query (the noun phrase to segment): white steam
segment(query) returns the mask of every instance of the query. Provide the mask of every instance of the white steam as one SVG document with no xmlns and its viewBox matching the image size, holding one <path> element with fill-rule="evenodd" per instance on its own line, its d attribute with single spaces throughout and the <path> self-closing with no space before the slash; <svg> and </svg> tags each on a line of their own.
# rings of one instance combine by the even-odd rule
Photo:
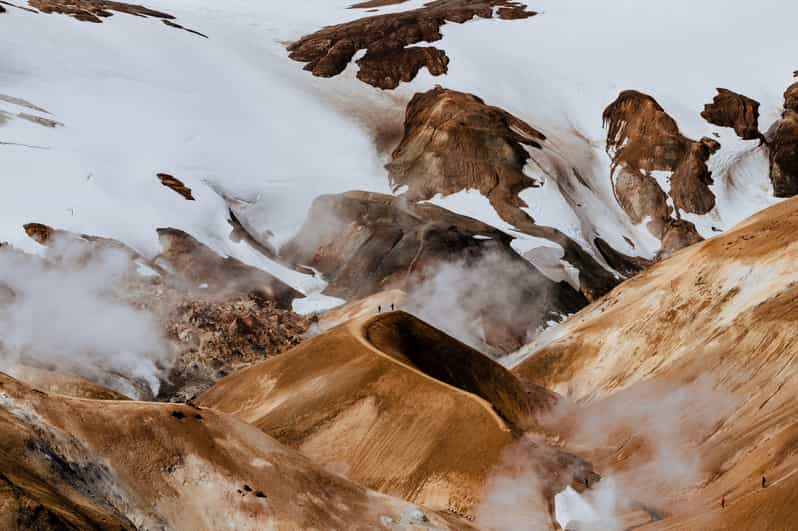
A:
<svg viewBox="0 0 798 531">
<path fill-rule="evenodd" d="M 406 305 L 403 309 L 478 350 L 489 350 L 486 341 L 487 329 L 491 327 L 522 327 L 518 332 L 522 335 L 521 340 L 527 342 L 544 325 L 542 318 L 549 309 L 552 284 L 542 274 L 536 277 L 527 264 L 513 260 L 498 252 L 489 252 L 471 263 L 464 260 L 440 263 L 418 283 L 409 288 Z M 530 300 L 531 293 L 536 297 Z"/>
<path fill-rule="evenodd" d="M 76 372 L 88 378 L 117 387 L 133 381 L 145 382 L 153 396 L 157 394 L 161 372 L 168 361 L 169 351 L 162 339 L 155 317 L 126 303 L 116 294 L 125 277 L 132 272 L 129 257 L 123 252 L 112 249 L 99 249 L 88 254 L 78 246 L 56 241 L 55 248 L 48 248 L 44 259 L 5 247 L 0 248 L 0 286 L 4 286 L 6 293 L 13 292 L 0 307 L 0 369 L 7 370 L 19 362 Z M 131 389 L 119 389 L 129 395 Z"/>
</svg>

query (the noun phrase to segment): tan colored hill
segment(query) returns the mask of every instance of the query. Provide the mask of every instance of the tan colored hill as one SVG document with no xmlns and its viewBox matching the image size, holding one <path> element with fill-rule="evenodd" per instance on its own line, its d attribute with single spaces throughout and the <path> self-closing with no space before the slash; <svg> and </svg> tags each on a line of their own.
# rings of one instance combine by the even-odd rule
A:
<svg viewBox="0 0 798 531">
<path fill-rule="evenodd" d="M 449 515 L 443 517 L 408 503 L 372 492 L 326 471 L 252 427 L 233 418 L 192 406 L 125 401 L 96 401 L 45 394 L 0 373 L 0 523 L 3 529 L 168 529 L 176 530 L 259 529 L 468 529 L 470 525 Z"/>
<path fill-rule="evenodd" d="M 522 429 L 534 426 L 534 414 L 547 410 L 557 399 L 553 394 L 532 385 L 528 391 L 501 365 L 404 312 L 393 312 L 355 320 L 319 335 L 288 352 L 225 378 L 200 397 L 197 403 L 239 416 L 325 466 L 342 469 L 351 479 L 372 488 L 436 508 L 473 516 L 493 467 L 500 463 L 504 452 L 517 442 Z M 569 474 L 548 470 L 541 499 L 552 496 L 573 480 Z M 583 476 L 590 468 L 575 457 L 562 454 L 559 465 Z"/>
<path fill-rule="evenodd" d="M 555 339 L 512 369 L 520 378 L 551 389 L 580 404 L 558 418 L 556 427 L 569 447 L 592 461 L 602 475 L 612 474 L 633 484 L 631 495 L 665 519 L 651 525 L 651 529 L 791 529 L 797 482 L 798 458 L 794 450 L 798 442 L 798 368 L 794 329 L 798 316 L 798 273 L 794 266 L 798 252 L 794 235 L 798 229 L 798 200 L 789 200 L 759 213 L 723 235 L 681 251 L 625 283 L 569 320 L 559 331 Z M 721 497 L 726 496 L 727 508 L 720 508 Z M 761 488 L 761 477 L 766 476 L 767 488 Z"/>
<path fill-rule="evenodd" d="M 79 376 L 65 372 L 45 369 L 23 365 L 18 365 L 7 371 L 11 376 L 42 391 L 78 398 L 83 398 L 99 400 L 127 400 L 130 398 L 107 387 L 97 384 Z"/>
</svg>

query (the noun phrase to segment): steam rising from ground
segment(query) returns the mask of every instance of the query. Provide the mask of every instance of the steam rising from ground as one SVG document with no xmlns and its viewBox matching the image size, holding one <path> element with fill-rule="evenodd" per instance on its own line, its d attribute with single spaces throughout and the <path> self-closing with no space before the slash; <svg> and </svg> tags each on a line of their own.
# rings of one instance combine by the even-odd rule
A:
<svg viewBox="0 0 798 531">
<path fill-rule="evenodd" d="M 0 369 L 7 370 L 19 362 L 74 372 L 113 387 L 126 394 L 136 395 L 136 390 L 124 386 L 135 380 L 144 381 L 152 395 L 157 394 L 160 376 L 169 354 L 154 316 L 126 304 L 118 295 L 125 277 L 133 273 L 128 255 L 115 249 L 94 249 L 88 254 L 85 247 L 56 240 L 54 247 L 48 248 L 44 259 L 15 250 L 6 246 L 0 248 L 0 287 L 5 295 L 0 301 Z"/>
<path fill-rule="evenodd" d="M 568 450 L 599 464 L 598 473 L 604 475 L 603 479 L 581 494 L 569 486 L 555 497 L 555 517 L 563 528 L 585 530 L 620 531 L 624 528 L 623 515 L 632 511 L 644 511 L 652 520 L 666 516 L 671 501 L 663 496 L 682 493 L 703 480 L 705 476 L 699 446 L 721 427 L 724 421 L 736 409 L 736 401 L 728 394 L 718 389 L 711 377 L 703 377 L 674 389 L 668 389 L 665 383 L 646 382 L 621 391 L 609 398 L 582 407 L 571 404 L 562 406 L 543 422 L 549 429 L 562 432 Z M 514 464 L 527 475 L 508 474 L 501 469 L 487 491 L 480 514 L 493 515 L 486 527 L 495 531 L 538 530 L 525 504 L 513 500 L 528 500 L 542 480 L 535 468 L 522 462 Z M 614 470 L 602 470 L 600 465 L 609 463 Z M 515 459 L 523 459 L 523 454 L 515 454 Z"/>
<path fill-rule="evenodd" d="M 538 330 L 538 325 L 546 312 L 551 285 L 542 278 L 538 281 L 532 276 L 528 265 L 519 261 L 515 261 L 497 252 L 490 252 L 475 260 L 462 260 L 438 263 L 432 272 L 408 290 L 407 306 L 403 309 L 478 350 L 485 351 L 487 347 L 485 342 L 488 326 L 509 327 L 522 334 L 521 340 L 527 342 Z"/>
</svg>

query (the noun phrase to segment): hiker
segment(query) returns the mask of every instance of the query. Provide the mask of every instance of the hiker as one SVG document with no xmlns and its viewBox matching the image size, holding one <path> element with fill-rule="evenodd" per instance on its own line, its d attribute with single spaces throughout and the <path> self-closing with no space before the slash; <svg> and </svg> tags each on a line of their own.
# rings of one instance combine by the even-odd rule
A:
<svg viewBox="0 0 798 531">
<path fill-rule="evenodd" d="M 723 496 L 721 500 L 721 507 L 724 508 L 725 508 L 726 503 L 725 496 Z"/>
<path fill-rule="evenodd" d="M 761 484 L 762 488 L 766 488 L 766 478 L 763 474 L 761 481 Z"/>
<path fill-rule="evenodd" d="M 391 311 L 394 311 L 394 305 L 395 304 L 391 303 Z"/>
<path fill-rule="evenodd" d="M 378 305 L 378 313 L 381 313 L 381 305 Z"/>
</svg>

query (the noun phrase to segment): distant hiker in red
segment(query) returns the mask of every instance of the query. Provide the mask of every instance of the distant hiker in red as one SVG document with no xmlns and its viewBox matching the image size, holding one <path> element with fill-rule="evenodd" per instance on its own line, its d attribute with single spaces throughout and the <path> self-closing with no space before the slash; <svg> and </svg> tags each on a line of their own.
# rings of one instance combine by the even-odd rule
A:
<svg viewBox="0 0 798 531">
<path fill-rule="evenodd" d="M 721 507 L 724 508 L 725 508 L 726 503 L 725 496 L 721 498 Z"/>
<path fill-rule="evenodd" d="M 762 488 L 765 488 L 766 486 L 766 477 L 764 476 L 762 476 L 761 483 Z"/>
</svg>

